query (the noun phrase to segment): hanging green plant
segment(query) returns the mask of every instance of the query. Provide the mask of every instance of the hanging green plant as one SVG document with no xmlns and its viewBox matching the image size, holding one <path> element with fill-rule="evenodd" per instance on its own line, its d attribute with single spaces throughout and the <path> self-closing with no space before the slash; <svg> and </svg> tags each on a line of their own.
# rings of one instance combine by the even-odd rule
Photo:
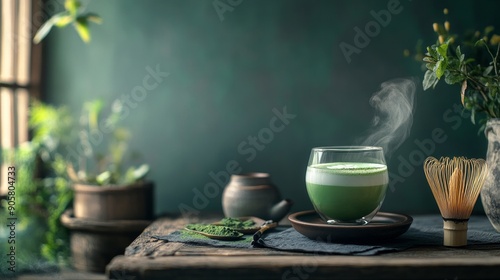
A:
<svg viewBox="0 0 500 280">
<path fill-rule="evenodd" d="M 33 42 L 37 44 L 43 40 L 54 26 L 62 28 L 72 24 L 79 36 L 85 43 L 91 42 L 91 34 L 88 26 L 90 22 L 101 24 L 103 19 L 94 13 L 84 13 L 84 8 L 79 0 L 65 0 L 65 10 L 52 16 L 40 27 L 33 38 Z"/>
</svg>

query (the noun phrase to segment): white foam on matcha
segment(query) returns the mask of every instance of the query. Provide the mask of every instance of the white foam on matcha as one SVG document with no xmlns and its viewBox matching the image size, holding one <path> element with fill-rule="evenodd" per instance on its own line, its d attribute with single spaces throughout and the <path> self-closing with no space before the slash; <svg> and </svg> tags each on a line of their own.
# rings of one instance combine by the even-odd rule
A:
<svg viewBox="0 0 500 280">
<path fill-rule="evenodd" d="M 388 179 L 387 166 L 382 164 L 370 163 L 362 163 L 338 162 L 336 163 L 332 163 L 312 165 L 307 168 L 306 178 L 306 182 L 314 184 L 332 186 L 358 187 L 373 186 L 378 186 L 388 184 Z"/>
</svg>

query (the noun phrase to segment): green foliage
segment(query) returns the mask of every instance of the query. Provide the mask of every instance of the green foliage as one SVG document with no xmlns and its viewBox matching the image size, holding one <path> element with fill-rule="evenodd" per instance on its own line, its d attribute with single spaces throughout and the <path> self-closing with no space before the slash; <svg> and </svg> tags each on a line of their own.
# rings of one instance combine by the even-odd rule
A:
<svg viewBox="0 0 500 280">
<path fill-rule="evenodd" d="M 130 132 L 119 125 L 123 107 L 119 100 L 112 107 L 112 111 L 108 118 L 102 120 L 101 115 L 104 105 L 101 100 L 84 103 L 78 127 L 66 106 L 56 107 L 38 102 L 32 104 L 30 112 L 29 125 L 32 130 L 32 140 L 12 149 L 3 149 L 2 154 L 4 163 L 15 166 L 17 175 L 16 182 L 16 210 L 19 220 L 29 223 L 36 222 L 43 225 L 39 230 L 45 231 L 44 241 L 39 249 L 41 255 L 50 262 L 66 265 L 70 255 L 69 247 L 68 230 L 60 223 L 60 217 L 71 203 L 73 196 L 71 186 L 71 179 L 79 182 L 102 185 L 114 184 L 119 185 L 127 185 L 144 179 L 149 170 L 149 166 L 144 164 L 138 167 L 125 167 Z M 103 152 L 97 151 L 98 144 L 91 141 L 90 136 L 102 133 L 102 139 L 109 138 L 107 149 Z M 86 147 L 83 153 L 78 155 L 78 163 L 68 162 L 68 150 L 78 146 Z M 91 161 L 95 161 L 93 173 Z M 102 129 L 103 123 L 106 128 L 106 134 Z M 78 166 L 78 171 L 73 170 L 73 166 Z"/>
<path fill-rule="evenodd" d="M 56 271 L 59 264 L 47 261 L 41 254 L 40 246 L 46 239 L 47 226 L 45 219 L 34 216 L 20 216 L 16 214 L 17 218 L 16 225 L 16 274 L 19 275 L 23 273 L 32 273 L 36 271 Z M 3 252 L 8 252 L 9 252 L 11 244 L 7 242 L 0 242 L 0 252 L 2 252 L 0 256 L 0 262 L 4 264 L 8 263 L 9 256 Z M 14 273 L 3 268 L 0 272 L 0 279 L 14 279 L 12 277 Z M 9 229 L 4 226 L 0 228 L 0 239 L 6 241 L 9 234 Z M 4 211 L 0 211 L 0 220 L 7 222 L 8 212 Z"/>
<path fill-rule="evenodd" d="M 72 138 L 69 132 L 74 125 L 69 111 L 67 107 L 56 108 L 39 102 L 34 102 L 31 107 L 29 123 L 30 127 L 33 131 L 33 135 L 31 143 L 37 147 L 37 154 L 40 160 L 39 167 L 43 175 L 43 179 L 38 179 L 39 189 L 35 192 L 32 195 L 40 205 L 41 212 L 43 212 L 47 223 L 46 242 L 42 244 L 41 251 L 42 255 L 50 261 L 62 264 L 67 264 L 69 253 L 68 231 L 62 225 L 60 221 L 61 215 L 68 207 L 71 202 L 73 195 L 67 176 L 64 159 L 60 151 L 61 147 L 71 142 Z"/>
<path fill-rule="evenodd" d="M 71 24 L 75 29 L 82 40 L 86 43 L 91 42 L 91 36 L 90 31 L 88 25 L 89 22 L 93 22 L 99 24 L 102 22 L 102 19 L 97 15 L 93 13 L 83 13 L 83 9 L 80 0 L 65 0 L 65 11 L 63 11 L 54 15 L 45 22 L 39 29 L 36 33 L 33 39 L 34 43 L 37 44 L 42 41 L 54 26 L 61 28 Z"/>
<path fill-rule="evenodd" d="M 434 30 L 438 36 L 436 43 L 427 47 L 427 52 L 422 54 L 417 51 L 415 58 L 425 64 L 425 74 L 423 80 L 423 86 L 424 90 L 435 88 L 439 81 L 444 80 L 447 85 L 461 85 L 461 102 L 466 110 L 471 110 L 471 122 L 476 124 L 476 118 L 481 115 L 480 123 L 482 131 L 488 119 L 500 117 L 500 83 L 498 58 L 500 49 L 500 36 L 492 33 L 494 28 L 490 26 L 483 31 L 467 32 L 461 37 L 450 33 L 450 24 L 447 20 L 444 24 L 433 23 Z"/>
<path fill-rule="evenodd" d="M 38 211 L 38 207 L 36 201 L 32 195 L 36 192 L 38 187 L 36 182 L 33 179 L 33 175 L 35 171 L 36 145 L 30 143 L 26 143 L 15 149 L 3 149 L 2 153 L 3 157 L 2 161 L 6 164 L 16 167 L 16 199 L 16 214 L 20 217 L 43 217 L 42 213 Z"/>
<path fill-rule="evenodd" d="M 42 246 L 42 255 L 47 259 L 54 262 L 66 264 L 69 254 L 68 241 L 68 230 L 61 225 L 60 218 L 63 213 L 69 206 L 72 200 L 73 194 L 65 170 L 66 163 L 60 154 L 55 154 L 53 160 L 50 164 L 54 173 L 54 177 L 42 180 L 45 192 L 42 195 L 46 201 L 45 209 L 48 214 L 47 217 L 47 226 L 46 241 Z"/>
<path fill-rule="evenodd" d="M 84 104 L 80 121 L 80 128 L 78 132 L 78 145 L 85 148 L 83 153 L 79 154 L 78 162 L 71 162 L 68 167 L 70 176 L 73 181 L 78 182 L 101 185 L 126 185 L 134 183 L 143 179 L 149 171 L 149 166 L 145 164 L 135 167 L 132 166 L 125 169 L 126 156 L 129 149 L 128 142 L 131 136 L 129 131 L 119 125 L 120 117 L 123 113 L 123 105 L 120 100 L 116 100 L 112 105 L 110 115 L 106 118 L 102 118 L 102 112 L 104 105 L 101 100 L 95 100 Z M 101 135 L 100 139 L 109 138 L 107 148 L 103 151 L 98 151 L 97 148 L 100 143 L 94 143 L 90 140 L 92 136 Z"/>
<path fill-rule="evenodd" d="M 67 141 L 67 129 L 72 126 L 68 110 L 64 108 L 57 109 L 38 103 L 34 103 L 31 109 L 29 123 L 33 131 L 32 141 L 24 143 L 18 147 L 3 150 L 3 162 L 16 167 L 16 213 L 18 220 L 31 224 L 37 224 L 37 231 L 45 232 L 42 243 L 38 245 L 38 253 L 50 262 L 66 265 L 69 257 L 69 244 L 68 233 L 59 220 L 60 216 L 72 200 L 72 193 L 66 175 L 63 158 L 57 151 L 61 143 Z"/>
<path fill-rule="evenodd" d="M 38 102 L 34 102 L 31 107 L 29 121 L 29 125 L 33 132 L 31 144 L 37 145 L 37 149 L 41 149 L 40 153 L 43 160 L 47 162 L 50 158 L 50 155 L 56 152 L 58 147 L 67 145 L 73 141 L 75 136 L 70 133 L 74 123 L 68 108 L 63 106 L 64 107 L 57 108 Z"/>
</svg>

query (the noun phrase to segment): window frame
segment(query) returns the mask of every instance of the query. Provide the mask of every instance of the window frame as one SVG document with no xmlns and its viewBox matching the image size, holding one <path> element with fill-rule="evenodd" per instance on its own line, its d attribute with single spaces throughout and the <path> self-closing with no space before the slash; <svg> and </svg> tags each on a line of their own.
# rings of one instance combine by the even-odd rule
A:
<svg viewBox="0 0 500 280">
<path fill-rule="evenodd" d="M 29 110 L 29 105 L 33 100 L 40 99 L 41 83 L 42 45 L 33 43 L 33 36 L 43 22 L 46 17 L 44 4 L 42 0 L 2 0 L 0 6 L 0 149 L 13 149 L 29 140 L 28 118 Z M 0 150 L 1 157 L 0 162 L 0 198 L 6 196 L 8 188 L 7 168 L 13 165 L 5 160 L 4 155 Z"/>
</svg>

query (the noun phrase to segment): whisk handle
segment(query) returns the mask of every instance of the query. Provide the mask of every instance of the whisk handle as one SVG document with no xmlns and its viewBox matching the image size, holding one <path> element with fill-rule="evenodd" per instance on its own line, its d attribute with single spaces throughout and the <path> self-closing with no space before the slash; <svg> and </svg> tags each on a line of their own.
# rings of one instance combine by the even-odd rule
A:
<svg viewBox="0 0 500 280">
<path fill-rule="evenodd" d="M 444 231 L 443 245 L 450 247 L 459 247 L 467 245 L 467 238 L 468 220 L 462 220 L 444 219 L 443 227 Z"/>
</svg>

